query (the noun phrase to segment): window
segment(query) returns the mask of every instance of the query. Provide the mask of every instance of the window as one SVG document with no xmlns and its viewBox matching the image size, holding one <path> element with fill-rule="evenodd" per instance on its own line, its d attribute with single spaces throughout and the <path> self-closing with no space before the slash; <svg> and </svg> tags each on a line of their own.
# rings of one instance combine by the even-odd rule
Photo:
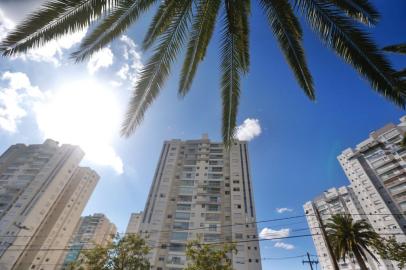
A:
<svg viewBox="0 0 406 270">
<path fill-rule="evenodd" d="M 188 233 L 186 232 L 173 232 L 171 236 L 171 240 L 183 241 L 187 240 L 188 236 Z"/>
<path fill-rule="evenodd" d="M 169 246 L 169 250 L 171 251 L 180 252 L 184 252 L 186 248 L 185 245 L 186 244 L 176 243 L 170 243 Z"/>
<path fill-rule="evenodd" d="M 177 204 L 177 210 L 187 210 L 185 211 L 191 210 L 191 204 Z"/>
<path fill-rule="evenodd" d="M 190 213 L 184 212 L 176 212 L 175 215 L 175 219 L 184 220 L 189 220 L 190 218 Z"/>
<path fill-rule="evenodd" d="M 194 188 L 192 187 L 179 187 L 179 194 L 193 194 L 193 192 Z"/>
<path fill-rule="evenodd" d="M 209 224 L 209 231 L 217 231 L 217 224 Z"/>
<path fill-rule="evenodd" d="M 181 195 L 179 196 L 178 197 L 178 201 L 191 202 L 192 200 L 192 196 L 189 196 Z"/>
<path fill-rule="evenodd" d="M 212 204 L 208 204 L 208 211 L 219 211 L 220 207 L 219 205 Z"/>
<path fill-rule="evenodd" d="M 188 230 L 189 228 L 189 223 L 187 222 L 174 222 L 173 225 L 173 229 Z"/>
</svg>

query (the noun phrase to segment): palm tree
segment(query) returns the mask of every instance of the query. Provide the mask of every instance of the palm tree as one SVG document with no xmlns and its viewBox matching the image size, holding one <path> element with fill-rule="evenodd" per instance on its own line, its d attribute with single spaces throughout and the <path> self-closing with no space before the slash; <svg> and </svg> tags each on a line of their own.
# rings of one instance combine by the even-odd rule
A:
<svg viewBox="0 0 406 270">
<path fill-rule="evenodd" d="M 179 94 L 182 98 L 191 88 L 192 82 L 200 62 L 204 59 L 209 44 L 218 23 L 221 37 L 220 45 L 221 59 L 220 63 L 223 119 L 222 135 L 227 146 L 233 139 L 239 102 L 241 77 L 249 71 L 249 21 L 251 1 L 246 0 L 61 0 L 50 0 L 37 11 L 33 13 L 7 36 L 0 45 L 0 50 L 4 56 L 14 55 L 42 45 L 65 34 L 81 30 L 94 25 L 72 56 L 76 62 L 83 61 L 121 35 L 143 14 L 156 5 L 158 7 L 143 42 L 143 48 L 148 49 L 155 45 L 151 57 L 142 70 L 133 95 L 129 103 L 128 111 L 121 131 L 122 135 L 129 136 L 140 123 L 147 109 L 157 96 L 170 72 L 173 63 L 178 56 L 182 48 L 186 46 L 186 55 L 181 72 L 179 87 Z M 366 79 L 376 91 L 400 107 L 405 107 L 405 88 L 394 74 L 394 69 L 374 42 L 360 25 L 373 26 L 379 21 L 380 15 L 367 0 L 257 0 L 279 45 L 300 86 L 311 100 L 315 100 L 315 91 L 311 74 L 307 66 L 302 41 L 302 30 L 297 15 L 302 15 L 308 22 L 310 26 L 319 36 L 322 42 L 331 48 Z"/>
<path fill-rule="evenodd" d="M 375 242 L 379 239 L 379 235 L 373 230 L 370 224 L 363 220 L 354 222 L 351 216 L 338 214 L 332 216 L 326 226 L 327 230 L 327 237 L 333 250 L 335 256 L 338 260 L 343 259 L 345 262 L 346 256 L 351 258 L 354 256 L 359 265 L 362 270 L 366 270 L 368 269 L 365 262 L 367 259 L 366 253 L 368 253 L 372 258 L 378 262 L 378 260 L 369 248 L 373 247 Z"/>
</svg>

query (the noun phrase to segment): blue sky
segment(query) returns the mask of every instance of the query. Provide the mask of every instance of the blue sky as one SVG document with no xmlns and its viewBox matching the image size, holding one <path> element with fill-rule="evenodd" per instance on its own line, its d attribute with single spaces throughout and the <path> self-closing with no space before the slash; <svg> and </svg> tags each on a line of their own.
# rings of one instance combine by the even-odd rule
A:
<svg viewBox="0 0 406 270">
<path fill-rule="evenodd" d="M 180 63 L 175 64 L 171 76 L 156 101 L 149 110 L 143 122 L 132 137 L 125 139 L 118 136 L 118 128 L 131 92 L 132 81 L 136 80 L 136 72 L 148 58 L 148 52 L 142 53 L 137 45 L 141 42 L 150 18 L 149 12 L 121 39 L 117 40 L 88 63 L 74 64 L 67 58 L 85 33 L 72 36 L 49 45 L 46 50 L 30 52 L 27 56 L 10 59 L 2 58 L 0 64 L 0 110 L 0 136 L 0 153 L 13 143 L 41 143 L 48 135 L 67 143 L 78 141 L 87 145 L 93 156 L 84 160 L 83 165 L 89 165 L 101 175 L 101 179 L 83 214 L 103 212 L 124 232 L 130 213 L 143 209 L 163 141 L 172 138 L 189 139 L 198 137 L 207 132 L 212 140 L 220 140 L 221 101 L 218 86 L 218 36 L 214 37 L 205 60 L 201 65 L 190 93 L 182 100 L 176 97 Z M 309 101 L 296 83 L 258 7 L 254 3 L 251 19 L 251 70 L 244 80 L 238 119 L 238 125 L 249 119 L 258 119 L 262 132 L 249 143 L 257 216 L 257 221 L 303 214 L 302 205 L 328 188 L 349 184 L 335 158 L 341 151 L 358 143 L 367 137 L 370 132 L 389 122 L 397 122 L 404 112 L 376 94 L 360 76 L 321 43 L 304 22 L 305 47 L 310 68 L 314 77 L 317 93 L 317 102 Z M 405 20 L 406 2 L 401 0 L 373 1 L 382 14 L 382 21 L 371 32 L 381 46 L 404 41 L 406 34 Z M 0 1 L 0 37 L 39 2 L 40 1 Z M 292 249 L 277 248 L 274 241 L 264 241 L 261 245 L 262 257 L 280 257 L 300 255 L 308 251 L 315 254 L 311 238 L 285 239 L 284 244 L 294 245 Z M 263 269 L 307 269 L 298 258 L 290 260 L 263 260 Z M 293 230 L 308 227 L 304 219 L 258 224 L 259 231 L 266 227 L 273 230 L 289 229 Z M 406 58 L 390 56 L 397 68 L 406 66 Z M 292 210 L 279 214 L 276 208 L 287 208 Z M 307 232 L 290 232 L 292 235 Z"/>
</svg>

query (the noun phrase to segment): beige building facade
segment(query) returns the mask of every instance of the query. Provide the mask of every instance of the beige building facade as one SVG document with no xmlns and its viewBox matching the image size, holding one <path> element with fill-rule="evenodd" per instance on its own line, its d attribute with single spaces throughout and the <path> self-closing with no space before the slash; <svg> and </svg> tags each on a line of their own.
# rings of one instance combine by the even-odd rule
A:
<svg viewBox="0 0 406 270">
<path fill-rule="evenodd" d="M 0 158 L 0 235 L 4 235 L 0 245 L 0 270 L 19 269 L 33 269 L 44 270 L 57 269 L 59 257 L 67 247 L 70 237 L 91 194 L 98 181 L 99 177 L 92 169 L 79 167 L 79 163 L 85 154 L 78 146 L 66 145 L 60 145 L 56 142 L 48 139 L 43 144 L 33 145 L 27 145 L 19 144 L 11 146 Z"/>
<path fill-rule="evenodd" d="M 130 219 L 126 229 L 126 234 L 136 234 L 139 232 L 140 224 L 141 224 L 142 212 L 138 212 L 140 213 L 131 213 Z"/>
<path fill-rule="evenodd" d="M 247 143 L 240 141 L 234 143 L 229 151 L 224 148 L 223 144 L 210 141 L 205 134 L 202 139 L 185 141 L 177 140 L 166 141 L 163 147 L 145 208 L 143 213 L 139 231 L 142 235 L 148 235 L 148 242 L 153 248 L 149 257 L 154 270 L 180 270 L 186 267 L 185 245 L 187 241 L 200 237 L 206 243 L 237 242 L 238 254 L 230 254 L 235 270 L 261 270 L 261 261 L 257 233 L 255 209 Z"/>
<path fill-rule="evenodd" d="M 69 242 L 69 249 L 65 251 L 63 255 L 60 259 L 59 264 L 62 265 L 61 269 L 68 269 L 68 265 L 72 262 L 80 260 L 80 254 L 83 250 L 87 250 L 93 248 L 97 245 L 105 246 L 112 242 L 117 232 L 116 226 L 103 214 L 99 213 L 95 213 L 95 214 L 83 217 L 80 218 L 80 222 L 77 225 L 71 238 Z"/>
</svg>

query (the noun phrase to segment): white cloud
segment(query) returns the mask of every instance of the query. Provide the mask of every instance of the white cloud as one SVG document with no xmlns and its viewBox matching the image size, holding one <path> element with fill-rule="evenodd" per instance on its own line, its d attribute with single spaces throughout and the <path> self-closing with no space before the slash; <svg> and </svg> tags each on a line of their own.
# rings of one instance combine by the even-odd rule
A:
<svg viewBox="0 0 406 270">
<path fill-rule="evenodd" d="M 276 212 L 281 214 L 282 213 L 287 212 L 291 212 L 294 210 L 290 208 L 282 207 L 284 208 L 276 208 Z"/>
<path fill-rule="evenodd" d="M 2 84 L 5 83 L 5 86 L 0 86 L 0 128 L 8 132 L 13 133 L 17 132 L 17 125 L 20 120 L 27 115 L 26 109 L 32 106 L 37 101 L 43 98 L 43 94 L 37 86 L 32 86 L 29 77 L 25 73 L 19 72 L 11 72 L 7 71 L 2 74 L 1 79 Z"/>
<path fill-rule="evenodd" d="M 235 136 L 238 140 L 245 141 L 250 141 L 261 134 L 261 127 L 258 119 L 254 119 L 248 118 L 244 120 L 243 124 L 239 125 L 236 129 L 236 136 Z"/>
<path fill-rule="evenodd" d="M 116 94 L 112 89 L 105 87 L 95 81 L 82 80 L 69 83 L 64 83 L 61 88 L 53 92 L 47 92 L 47 97 L 45 101 L 35 106 L 34 110 L 38 127 L 44 138 L 51 138 L 64 143 L 78 145 L 85 151 L 85 160 L 92 164 L 111 167 L 119 174 L 123 174 L 123 162 L 121 158 L 112 146 L 112 142 L 120 127 L 121 119 L 121 113 Z"/>
<path fill-rule="evenodd" d="M 96 72 L 101 68 L 106 68 L 112 65 L 114 56 L 110 48 L 106 47 L 93 54 L 90 59 L 87 65 L 87 68 L 90 74 L 94 74 Z"/>
<path fill-rule="evenodd" d="M 124 35 L 119 39 L 123 44 L 123 54 L 124 60 L 128 61 L 131 63 L 126 63 L 117 71 L 116 75 L 122 80 L 129 80 L 133 85 L 138 79 L 139 73 L 143 67 L 142 59 L 142 55 L 138 47 L 132 39 L 125 35 Z"/>
<path fill-rule="evenodd" d="M 294 245 L 282 242 L 277 242 L 273 245 L 275 246 L 273 247 L 280 248 L 287 250 L 292 250 L 296 247 Z"/>
<path fill-rule="evenodd" d="M 259 235 L 260 238 L 263 239 L 268 239 L 268 240 L 281 238 L 286 237 L 290 235 L 290 229 L 286 228 L 283 228 L 279 230 L 274 230 L 266 227 L 262 229 Z"/>
<path fill-rule="evenodd" d="M 55 66 L 59 66 L 65 50 L 72 48 L 75 44 L 79 43 L 86 34 L 87 29 L 78 32 L 72 33 L 65 35 L 58 39 L 47 42 L 46 44 L 38 48 L 32 49 L 26 53 L 17 55 L 12 57 L 13 60 L 18 59 L 25 61 L 45 62 L 54 64 Z M 15 23 L 11 19 L 7 18 L 6 14 L 0 9 L 0 40 L 2 40 L 7 34 L 10 31 L 15 27 Z"/>
</svg>

